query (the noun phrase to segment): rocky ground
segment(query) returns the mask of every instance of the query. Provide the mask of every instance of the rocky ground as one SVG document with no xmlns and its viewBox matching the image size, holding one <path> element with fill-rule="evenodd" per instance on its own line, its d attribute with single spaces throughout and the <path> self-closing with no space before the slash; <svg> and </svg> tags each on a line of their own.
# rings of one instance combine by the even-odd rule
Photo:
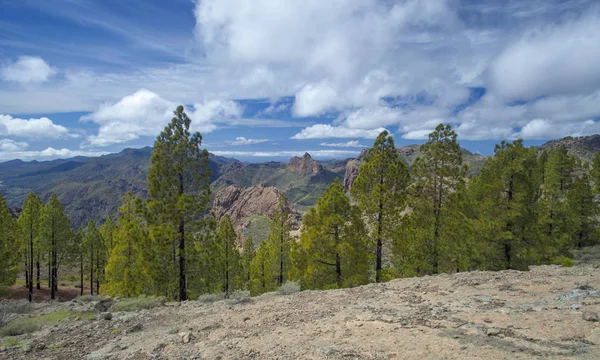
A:
<svg viewBox="0 0 600 360">
<path fill-rule="evenodd" d="M 475 272 L 402 279 L 350 289 L 325 291 L 305 291 L 289 295 L 268 294 L 236 303 L 232 301 L 169 303 L 147 311 L 103 313 L 95 320 L 72 316 L 32 334 L 12 337 L 23 345 L 1 349 L 0 358 L 13 359 L 345 359 L 600 359 L 600 324 L 596 315 L 600 312 L 600 269 L 589 265 L 580 265 L 569 268 L 554 266 L 532 267 L 531 271 Z M 93 310 L 102 312 L 102 304 L 74 301 L 60 303 L 38 303 L 32 315 L 56 311 L 82 312 Z"/>
</svg>

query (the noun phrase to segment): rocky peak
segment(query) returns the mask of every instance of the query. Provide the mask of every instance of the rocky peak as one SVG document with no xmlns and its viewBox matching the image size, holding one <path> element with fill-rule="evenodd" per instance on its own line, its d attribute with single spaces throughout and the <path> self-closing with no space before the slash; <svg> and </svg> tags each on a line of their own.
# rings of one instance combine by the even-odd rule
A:
<svg viewBox="0 0 600 360">
<path fill-rule="evenodd" d="M 280 197 L 284 195 L 275 187 L 261 185 L 243 188 L 232 185 L 224 187 L 216 193 L 213 203 L 213 210 L 216 220 L 219 221 L 227 214 L 229 215 L 233 225 L 238 233 L 238 237 L 241 244 L 242 236 L 242 231 L 249 223 L 252 218 L 259 216 L 265 216 L 270 217 L 277 211 Z M 291 215 L 294 212 L 286 201 L 286 208 Z"/>
<path fill-rule="evenodd" d="M 323 170 L 322 166 L 307 153 L 306 153 L 300 158 L 295 156 L 289 161 L 288 169 L 296 173 L 309 176 L 316 175 Z"/>
</svg>

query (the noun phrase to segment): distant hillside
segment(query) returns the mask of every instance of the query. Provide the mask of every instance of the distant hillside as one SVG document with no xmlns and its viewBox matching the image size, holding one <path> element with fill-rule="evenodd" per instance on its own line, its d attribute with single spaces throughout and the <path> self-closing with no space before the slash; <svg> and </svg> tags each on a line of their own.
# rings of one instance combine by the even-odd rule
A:
<svg viewBox="0 0 600 360">
<path fill-rule="evenodd" d="M 147 196 L 147 185 L 146 180 L 152 148 L 147 147 L 139 149 L 126 149 L 119 153 L 92 158 L 78 157 L 43 162 L 14 160 L 0 163 L 0 190 L 7 199 L 9 205 L 16 215 L 28 192 L 35 191 L 46 201 L 52 193 L 56 193 L 63 204 L 75 228 L 82 226 L 90 219 L 101 221 L 116 213 L 122 197 L 127 191 L 143 196 Z M 257 185 L 273 186 L 284 194 L 294 209 L 302 212 L 314 205 L 325 189 L 335 178 L 343 179 L 349 189 L 366 154 L 366 149 L 355 159 L 336 160 L 317 162 L 309 154 L 293 158 L 288 162 L 244 163 L 234 159 L 210 155 L 209 160 L 213 194 L 230 185 L 245 188 Z M 586 137 L 571 137 L 550 141 L 539 147 L 540 151 L 565 145 L 571 154 L 588 162 L 600 148 L 600 134 Z M 488 157 L 474 154 L 463 148 L 464 160 L 469 167 L 469 175 L 478 174 Z M 420 145 L 408 145 L 397 150 L 410 167 L 420 154 Z"/>
<path fill-rule="evenodd" d="M 542 145 L 537 149 L 541 151 L 554 149 L 560 146 L 565 146 L 570 154 L 579 158 L 583 161 L 591 161 L 595 153 L 600 150 L 600 135 L 596 134 L 596 135 L 577 137 L 567 137 L 557 140 L 552 140 Z"/>
<path fill-rule="evenodd" d="M 67 214 L 76 228 L 82 226 L 90 219 L 101 221 L 116 213 L 122 197 L 126 192 L 131 191 L 137 195 L 145 196 L 147 192 L 146 180 L 152 148 L 147 147 L 140 149 L 126 149 L 119 153 L 92 158 L 80 157 L 43 162 L 25 162 L 18 160 L 0 163 L 0 190 L 6 198 L 11 209 L 21 206 L 28 192 L 35 191 L 45 202 L 52 193 L 56 193 L 63 204 Z M 239 161 L 211 155 L 209 159 L 209 165 L 212 171 L 211 179 L 213 180 L 220 176 L 222 167 Z"/>
</svg>

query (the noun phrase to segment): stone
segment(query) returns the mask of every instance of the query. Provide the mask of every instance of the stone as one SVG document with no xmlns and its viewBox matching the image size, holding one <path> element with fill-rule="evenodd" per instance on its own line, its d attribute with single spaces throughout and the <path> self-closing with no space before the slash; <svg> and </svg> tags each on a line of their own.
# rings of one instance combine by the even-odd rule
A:
<svg viewBox="0 0 600 360">
<path fill-rule="evenodd" d="M 45 343 L 41 342 L 37 344 L 36 347 L 37 350 L 44 350 L 46 347 Z"/>
<path fill-rule="evenodd" d="M 486 318 L 482 320 L 486 323 L 491 323 L 494 321 L 490 320 L 492 319 Z"/>
<path fill-rule="evenodd" d="M 486 333 L 488 337 L 489 336 L 497 336 L 501 333 L 500 332 L 498 329 L 494 328 L 489 328 Z"/>
<path fill-rule="evenodd" d="M 191 333 L 187 332 L 180 332 L 176 335 L 178 335 L 182 343 L 186 344 L 190 342 L 192 335 L 191 337 Z"/>
<path fill-rule="evenodd" d="M 94 309 L 99 312 L 106 312 L 111 307 L 113 303 L 113 299 L 111 298 L 106 298 L 99 301 L 94 305 Z"/>
<path fill-rule="evenodd" d="M 131 333 L 140 331 L 144 328 L 143 327 L 141 323 L 138 323 L 132 326 L 127 329 L 127 333 Z"/>
<path fill-rule="evenodd" d="M 98 314 L 98 319 L 101 320 L 111 320 L 112 318 L 112 313 L 108 312 L 105 312 Z"/>
<path fill-rule="evenodd" d="M 597 322 L 599 321 L 598 314 L 594 312 L 585 311 L 582 315 L 583 320 L 591 322 Z"/>
</svg>

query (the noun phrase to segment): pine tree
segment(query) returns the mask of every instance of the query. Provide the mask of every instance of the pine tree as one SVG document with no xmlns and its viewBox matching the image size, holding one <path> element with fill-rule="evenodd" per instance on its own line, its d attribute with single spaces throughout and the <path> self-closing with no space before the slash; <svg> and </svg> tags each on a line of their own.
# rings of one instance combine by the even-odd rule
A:
<svg viewBox="0 0 600 360">
<path fill-rule="evenodd" d="M 152 227 L 159 227 L 151 230 L 155 240 L 163 241 L 172 247 L 178 261 L 178 298 L 181 302 L 187 299 L 186 268 L 186 239 L 192 238 L 199 220 L 206 211 L 210 197 L 208 158 L 208 152 L 200 149 L 202 137 L 198 132 L 191 134 L 189 130 L 191 121 L 184 111 L 183 106 L 179 106 L 174 113 L 174 117 L 171 122 L 158 137 L 154 145 L 148 177 L 149 192 L 148 207 L 149 211 L 152 215 L 150 219 Z"/>
<path fill-rule="evenodd" d="M 474 237 L 480 241 L 482 252 L 478 267 L 484 269 L 526 269 L 528 265 L 536 262 L 536 254 L 532 245 L 536 241 L 537 233 L 536 226 L 537 222 L 535 209 L 540 186 L 535 148 L 524 148 L 522 140 L 517 140 L 512 143 L 503 142 L 495 147 L 495 154 L 484 165 L 479 175 L 473 178 L 469 185 L 469 192 L 475 207 L 474 232 Z"/>
<path fill-rule="evenodd" d="M 115 223 L 111 216 L 109 216 L 100 228 L 100 233 L 106 245 L 106 247 L 109 251 L 113 248 L 114 244 L 114 242 L 113 238 L 116 227 Z"/>
<path fill-rule="evenodd" d="M 242 281 L 246 289 L 249 285 L 250 279 L 250 269 L 252 260 L 255 256 L 256 252 L 253 239 L 250 235 L 244 240 L 243 244 L 241 257 L 242 277 Z"/>
<path fill-rule="evenodd" d="M 341 182 L 336 178 L 317 202 L 316 208 L 311 208 L 304 218 L 299 245 L 292 247 L 292 259 L 295 269 L 294 274 L 300 278 L 303 288 L 317 289 L 340 288 L 351 285 L 358 285 L 367 281 L 369 272 L 367 263 L 369 259 L 365 241 L 367 237 L 362 220 L 350 203 L 349 199 Z M 352 241 L 361 238 L 362 242 Z"/>
<path fill-rule="evenodd" d="M 571 215 L 567 200 L 567 194 L 572 184 L 572 175 L 575 165 L 575 159 L 569 155 L 566 147 L 562 146 L 552 150 L 549 154 L 544 173 L 543 192 L 537 207 L 539 237 L 536 251 L 539 255 L 539 261 L 546 263 L 568 256 L 568 250 L 572 243 L 572 235 L 574 231 L 574 219 Z"/>
<path fill-rule="evenodd" d="M 58 289 L 58 270 L 63 260 L 72 255 L 71 251 L 73 239 L 73 234 L 71 229 L 69 220 L 65 213 L 63 208 L 56 194 L 52 194 L 46 205 L 44 207 L 42 212 L 41 221 L 40 234 L 44 241 L 49 247 L 51 267 L 51 299 L 55 299 L 56 293 Z"/>
<path fill-rule="evenodd" d="M 237 244 L 237 236 L 230 219 L 229 215 L 225 215 L 223 219 L 220 221 L 217 236 L 219 244 L 218 253 L 213 254 L 217 259 L 218 272 L 222 274 L 221 285 L 226 297 L 229 297 L 229 294 L 240 287 L 241 270 L 240 261 L 240 255 Z"/>
<path fill-rule="evenodd" d="M 6 201 L 2 193 L 0 193 L 0 288 L 14 284 L 15 280 L 16 280 L 18 256 L 17 239 L 17 225 L 15 219 L 12 218 Z"/>
<path fill-rule="evenodd" d="M 113 226 L 112 239 L 112 246 L 105 270 L 106 283 L 104 293 L 112 296 L 133 297 L 141 295 L 146 284 L 146 280 L 144 274 L 144 256 L 142 247 L 148 236 L 147 232 L 143 225 L 143 222 L 136 212 L 135 198 L 129 191 L 123 198 L 123 203 L 119 210 L 122 216 L 118 219 L 118 226 Z M 104 236 L 108 236 L 106 227 Z M 110 242 L 106 243 L 110 248 Z"/>
<path fill-rule="evenodd" d="M 42 207 L 43 209 L 43 204 L 41 200 L 36 194 L 31 192 L 27 195 L 27 199 L 24 201 L 23 208 L 18 220 L 19 229 L 21 234 L 21 247 L 25 260 L 25 274 L 26 284 L 29 290 L 28 294 L 28 298 L 31 303 L 33 296 L 33 274 L 34 252 L 34 245 L 37 241 L 39 235 Z"/>
<path fill-rule="evenodd" d="M 292 240 L 290 233 L 291 229 L 291 225 L 289 219 L 289 212 L 286 199 L 282 196 L 280 196 L 278 207 L 271 218 L 271 231 L 266 242 L 267 250 L 270 258 L 269 262 L 272 268 L 270 271 L 275 277 L 275 283 L 279 286 L 283 285 L 288 279 L 288 273 L 291 269 L 290 255 L 290 251 Z"/>
<path fill-rule="evenodd" d="M 412 211 L 410 216 L 418 219 L 415 223 L 421 225 L 419 231 L 424 231 L 424 241 L 422 251 L 428 254 L 431 272 L 435 274 L 439 272 L 441 257 L 448 254 L 452 248 L 459 245 L 450 239 L 457 229 L 448 229 L 443 227 L 450 225 L 449 220 L 454 217 L 461 217 L 461 214 L 453 214 L 449 210 L 454 209 L 447 204 L 452 194 L 456 193 L 459 187 L 463 187 L 467 169 L 462 163 L 463 155 L 457 140 L 457 136 L 450 125 L 439 124 L 433 132 L 429 134 L 429 140 L 420 148 L 421 153 L 413 165 L 413 185 L 410 192 L 410 204 Z M 398 241 L 406 241 L 407 239 L 401 239 Z"/>
<path fill-rule="evenodd" d="M 596 229 L 597 225 L 598 206 L 594 200 L 594 195 L 590 183 L 589 177 L 585 174 L 575 179 L 573 183 L 571 189 L 568 194 L 568 213 L 572 218 L 573 231 L 572 238 L 572 245 L 580 248 L 584 246 L 589 246 L 596 245 L 598 242 Z"/>
<path fill-rule="evenodd" d="M 105 250 L 101 235 L 93 220 L 89 220 L 84 233 L 84 241 L 87 255 L 86 257 L 89 265 L 88 270 L 90 275 L 89 279 L 90 283 L 90 294 L 94 295 L 94 285 L 96 285 L 96 293 L 99 293 L 100 279 L 99 280 L 101 269 L 100 264 L 100 260 L 98 259 Z"/>
<path fill-rule="evenodd" d="M 250 291 L 253 296 L 259 295 L 266 292 L 273 291 L 277 288 L 277 282 L 275 281 L 275 277 L 272 271 L 271 257 L 269 253 L 267 242 L 262 241 L 259 246 L 255 256 L 252 260 L 250 267 L 250 278 L 249 287 Z"/>
<path fill-rule="evenodd" d="M 359 208 L 366 218 L 367 224 L 371 230 L 375 245 L 376 263 L 375 270 L 376 282 L 382 281 L 383 247 L 391 239 L 398 227 L 401 215 L 401 211 L 405 209 L 406 203 L 405 191 L 409 181 L 409 172 L 407 166 L 401 159 L 395 147 L 392 136 L 388 136 L 388 131 L 383 131 L 377 138 L 373 146 L 369 151 L 365 159 L 365 163 L 361 165 L 358 176 L 353 184 L 352 193 L 358 202 Z"/>
</svg>

